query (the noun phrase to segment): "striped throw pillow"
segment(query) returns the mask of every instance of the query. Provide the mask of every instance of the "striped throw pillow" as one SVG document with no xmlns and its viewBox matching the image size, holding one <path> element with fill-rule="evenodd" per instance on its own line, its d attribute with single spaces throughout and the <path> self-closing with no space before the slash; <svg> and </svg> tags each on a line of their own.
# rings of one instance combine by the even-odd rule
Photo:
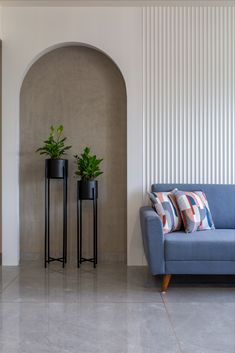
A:
<svg viewBox="0 0 235 353">
<path fill-rule="evenodd" d="M 189 233 L 197 231 L 215 229 L 212 217 L 207 199 L 205 194 L 201 191 L 188 192 L 184 191 L 176 190 L 175 189 L 174 194 L 176 197 L 177 203 L 180 210 L 184 226 L 186 232 Z"/>
<path fill-rule="evenodd" d="M 163 233 L 166 234 L 180 229 L 182 224 L 182 220 L 179 208 L 178 207 L 176 200 L 176 198 L 173 192 L 151 192 L 149 195 L 154 209 L 155 209 L 157 213 L 161 219 L 163 226 Z"/>
</svg>

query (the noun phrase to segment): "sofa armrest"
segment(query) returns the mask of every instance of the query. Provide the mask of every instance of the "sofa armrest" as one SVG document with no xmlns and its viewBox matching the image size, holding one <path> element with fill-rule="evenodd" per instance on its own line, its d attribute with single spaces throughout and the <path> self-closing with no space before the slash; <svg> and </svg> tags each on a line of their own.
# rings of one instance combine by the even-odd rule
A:
<svg viewBox="0 0 235 353">
<path fill-rule="evenodd" d="M 142 235 L 144 248 L 145 253 L 150 270 L 153 275 L 160 274 L 165 274 L 164 245 L 164 237 L 162 223 L 160 218 L 154 210 L 150 207 L 146 206 L 140 208 L 140 218 Z"/>
</svg>

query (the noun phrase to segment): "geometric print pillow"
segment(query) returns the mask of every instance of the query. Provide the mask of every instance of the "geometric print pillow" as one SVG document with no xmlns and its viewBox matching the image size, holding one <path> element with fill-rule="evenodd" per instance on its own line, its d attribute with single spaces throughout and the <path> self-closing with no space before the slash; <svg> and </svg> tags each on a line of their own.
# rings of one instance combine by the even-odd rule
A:
<svg viewBox="0 0 235 353">
<path fill-rule="evenodd" d="M 149 192 L 150 199 L 153 205 L 154 210 L 155 209 L 161 220 L 163 225 L 163 233 L 166 234 L 180 229 L 182 225 L 182 220 L 181 216 L 180 211 L 177 204 L 175 195 L 171 192 L 151 192 L 150 194 Z"/>
<path fill-rule="evenodd" d="M 175 189 L 174 194 L 176 197 L 177 203 L 180 210 L 185 230 L 188 233 L 204 230 L 215 229 L 208 202 L 205 194 L 201 191 L 188 192 L 176 190 Z"/>
</svg>

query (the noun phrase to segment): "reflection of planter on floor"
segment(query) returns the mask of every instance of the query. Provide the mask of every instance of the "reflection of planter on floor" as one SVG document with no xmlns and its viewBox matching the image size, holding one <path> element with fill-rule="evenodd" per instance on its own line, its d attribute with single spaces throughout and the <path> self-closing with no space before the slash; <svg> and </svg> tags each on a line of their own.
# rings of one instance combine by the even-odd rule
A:
<svg viewBox="0 0 235 353">
<path fill-rule="evenodd" d="M 93 200 L 98 198 L 98 181 L 96 180 L 91 180 L 87 181 L 83 180 L 79 180 L 81 181 L 78 181 L 78 196 L 80 200 Z"/>
<path fill-rule="evenodd" d="M 45 162 L 46 178 L 50 179 L 51 178 L 59 179 L 67 177 L 68 173 L 68 160 L 66 159 L 46 159 Z"/>
</svg>

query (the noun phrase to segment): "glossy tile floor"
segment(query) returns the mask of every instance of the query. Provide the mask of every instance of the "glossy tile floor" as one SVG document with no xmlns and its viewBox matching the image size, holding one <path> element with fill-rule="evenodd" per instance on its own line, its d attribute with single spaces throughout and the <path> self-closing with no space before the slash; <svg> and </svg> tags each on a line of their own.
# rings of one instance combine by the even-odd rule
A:
<svg viewBox="0 0 235 353">
<path fill-rule="evenodd" d="M 175 277 L 167 294 L 163 295 L 159 294 L 160 282 L 149 274 L 146 268 L 127 268 L 121 265 L 99 265 L 97 269 L 93 270 L 90 264 L 86 264 L 79 270 L 73 267 L 62 270 L 59 264 L 51 264 L 49 270 L 44 270 L 40 263 L 28 262 L 17 268 L 2 268 L 0 303 L 0 353 L 129 353 L 235 353 L 235 277 L 221 278 L 204 278 L 203 282 L 196 277 Z"/>
</svg>

